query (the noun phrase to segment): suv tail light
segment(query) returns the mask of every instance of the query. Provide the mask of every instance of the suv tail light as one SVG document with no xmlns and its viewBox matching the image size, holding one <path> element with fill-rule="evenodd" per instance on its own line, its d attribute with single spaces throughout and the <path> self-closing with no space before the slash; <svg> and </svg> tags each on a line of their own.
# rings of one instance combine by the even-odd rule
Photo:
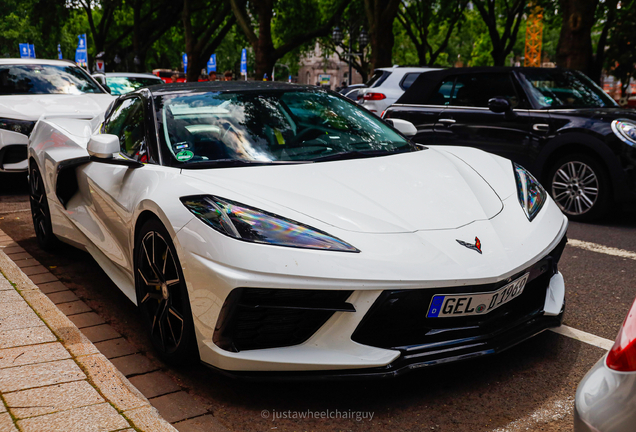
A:
<svg viewBox="0 0 636 432">
<path fill-rule="evenodd" d="M 610 351 L 607 357 L 606 363 L 608 367 L 614 370 L 628 372 L 632 372 L 636 371 L 636 300 L 632 306 L 623 324 L 620 329 L 614 345 Z"/>
<path fill-rule="evenodd" d="M 365 93 L 363 97 L 364 100 L 371 100 L 375 101 L 378 100 L 382 100 L 386 98 L 386 96 L 385 95 L 381 93 L 369 92 L 370 93 Z"/>
</svg>

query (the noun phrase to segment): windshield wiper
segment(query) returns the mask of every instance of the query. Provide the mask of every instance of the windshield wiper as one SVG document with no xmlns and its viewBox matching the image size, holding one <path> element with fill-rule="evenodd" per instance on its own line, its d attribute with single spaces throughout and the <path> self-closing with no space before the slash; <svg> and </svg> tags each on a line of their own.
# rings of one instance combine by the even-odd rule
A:
<svg viewBox="0 0 636 432">
<path fill-rule="evenodd" d="M 199 161 L 186 163 L 180 166 L 180 168 L 187 169 L 200 169 L 221 168 L 234 167 L 257 166 L 284 165 L 308 163 L 310 161 L 261 161 L 237 159 L 219 159 L 217 160 Z"/>
<path fill-rule="evenodd" d="M 307 162 L 318 162 L 338 160 L 356 159 L 363 158 L 369 158 L 373 157 L 404 153 L 414 151 L 412 148 L 408 147 L 407 149 L 401 150 L 368 150 L 364 151 L 360 150 L 352 151 L 340 152 L 327 155 L 308 160 Z"/>
</svg>

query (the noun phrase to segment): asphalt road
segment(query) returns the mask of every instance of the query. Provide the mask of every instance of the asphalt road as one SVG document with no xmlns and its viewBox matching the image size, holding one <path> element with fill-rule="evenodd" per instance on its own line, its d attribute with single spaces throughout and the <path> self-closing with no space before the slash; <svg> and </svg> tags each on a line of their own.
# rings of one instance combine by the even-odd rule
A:
<svg viewBox="0 0 636 432">
<path fill-rule="evenodd" d="M 165 371 L 180 384 L 209 402 L 217 419 L 231 431 L 318 431 L 329 430 L 380 431 L 390 430 L 403 431 L 568 431 L 572 429 L 572 407 L 576 386 L 585 373 L 605 353 L 602 349 L 550 332 L 544 333 L 498 356 L 415 372 L 397 379 L 378 381 L 271 383 L 242 382 L 226 378 L 203 366 L 185 369 L 165 367 Z M 45 253 L 37 247 L 31 223 L 25 175 L 1 175 L 0 180 L 0 227 L 52 272 L 137 348 L 154 358 L 152 350 L 134 306 L 117 289 L 87 253 L 63 246 L 56 254 Z M 560 264 L 567 286 L 567 306 L 564 324 L 604 338 L 613 340 L 636 294 L 636 260 L 628 257 L 614 256 L 568 245 Z M 636 215 L 617 209 L 606 220 L 597 224 L 570 224 L 568 238 L 636 252 Z"/>
</svg>

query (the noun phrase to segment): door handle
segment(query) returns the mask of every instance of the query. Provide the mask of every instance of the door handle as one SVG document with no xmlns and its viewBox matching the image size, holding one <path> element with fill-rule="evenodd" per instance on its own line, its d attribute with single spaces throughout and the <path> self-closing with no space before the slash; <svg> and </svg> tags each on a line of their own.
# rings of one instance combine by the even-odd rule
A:
<svg viewBox="0 0 636 432">
<path fill-rule="evenodd" d="M 456 120 L 452 119 L 439 119 L 438 121 L 439 123 L 448 124 L 452 124 L 456 123 Z"/>
<path fill-rule="evenodd" d="M 534 124 L 532 128 L 533 128 L 534 131 L 543 132 L 548 132 L 549 130 L 549 125 L 547 124 Z"/>
</svg>

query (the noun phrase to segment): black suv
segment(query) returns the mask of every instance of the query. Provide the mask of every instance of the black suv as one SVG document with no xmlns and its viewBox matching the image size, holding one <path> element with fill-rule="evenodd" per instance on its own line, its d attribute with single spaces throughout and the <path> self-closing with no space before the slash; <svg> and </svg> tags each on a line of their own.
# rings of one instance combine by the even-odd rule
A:
<svg viewBox="0 0 636 432">
<path fill-rule="evenodd" d="M 406 120 L 414 124 L 418 130 L 413 140 L 424 144 L 461 145 L 476 147 L 508 158 L 526 167 L 541 181 L 563 211 L 571 220 L 588 221 L 603 216 L 613 203 L 636 202 L 636 112 L 620 108 L 611 97 L 582 73 L 556 68 L 456 68 L 423 73 L 396 103 L 385 112 L 384 119 L 394 118 Z"/>
</svg>

